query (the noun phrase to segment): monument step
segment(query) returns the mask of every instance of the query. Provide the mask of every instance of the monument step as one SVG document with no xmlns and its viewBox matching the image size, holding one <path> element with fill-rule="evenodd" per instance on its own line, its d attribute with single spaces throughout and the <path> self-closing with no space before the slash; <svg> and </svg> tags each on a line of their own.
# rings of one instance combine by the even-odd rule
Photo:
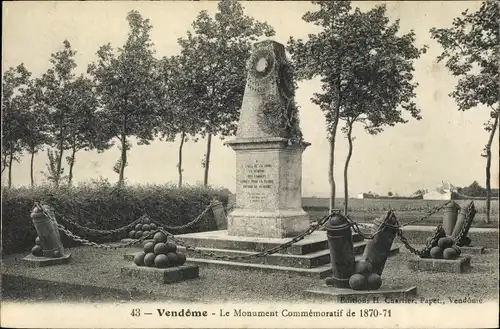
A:
<svg viewBox="0 0 500 329">
<path fill-rule="evenodd" d="M 232 236 L 228 235 L 227 230 L 216 231 L 192 233 L 177 235 L 175 237 L 187 245 L 198 248 L 207 248 L 248 251 L 259 252 L 273 248 L 283 244 L 291 240 L 291 238 L 262 238 L 252 237 Z M 297 242 L 284 250 L 280 251 L 281 254 L 303 255 L 323 250 L 328 249 L 327 237 L 325 231 L 317 231 Z M 354 243 L 363 241 L 363 237 L 357 234 L 352 236 Z"/>
<path fill-rule="evenodd" d="M 263 264 L 300 268 L 313 268 L 330 263 L 330 252 L 328 248 L 303 255 L 285 254 L 276 253 L 263 257 L 251 257 L 244 259 L 227 259 L 227 261 L 232 261 L 248 263 Z M 205 255 L 208 253 L 218 257 L 225 256 L 229 258 L 233 257 L 254 255 L 255 251 L 251 251 L 233 250 L 197 247 L 197 250 L 203 253 L 201 253 L 191 250 L 181 249 L 187 254 L 188 258 L 192 258 L 214 259 L 209 255 Z M 354 242 L 354 251 L 355 255 L 361 255 L 364 251 L 366 245 L 366 241 Z M 397 248 L 394 246 L 392 252 Z"/>
<path fill-rule="evenodd" d="M 233 261 L 251 263 L 264 264 L 302 268 L 312 268 L 327 264 L 330 262 L 330 253 L 328 248 L 302 255 L 274 253 L 268 256 L 255 258 L 253 257 L 241 260 L 236 259 Z M 232 250 L 211 248 L 197 247 L 199 251 L 212 254 L 216 256 L 220 256 L 235 257 L 255 254 L 255 251 Z M 366 245 L 366 241 L 362 241 L 353 243 L 355 255 L 362 254 Z M 209 255 L 204 255 L 192 250 L 186 250 L 183 248 L 188 256 L 197 258 L 212 259 Z M 227 259 L 228 261 L 232 261 L 231 259 Z"/>
<path fill-rule="evenodd" d="M 200 266 L 200 268 L 206 267 L 217 268 L 239 269 L 259 271 L 270 273 L 277 272 L 286 273 L 292 275 L 306 276 L 323 279 L 330 275 L 331 275 L 331 265 L 330 263 L 311 268 L 305 268 L 264 264 L 257 263 L 237 262 L 229 261 L 198 258 L 188 258 L 186 263 L 195 264 Z M 389 256 L 391 256 L 395 253 L 399 252 L 399 248 L 394 246 L 393 247 Z M 363 255 L 357 255 L 355 260 L 360 260 Z"/>
</svg>

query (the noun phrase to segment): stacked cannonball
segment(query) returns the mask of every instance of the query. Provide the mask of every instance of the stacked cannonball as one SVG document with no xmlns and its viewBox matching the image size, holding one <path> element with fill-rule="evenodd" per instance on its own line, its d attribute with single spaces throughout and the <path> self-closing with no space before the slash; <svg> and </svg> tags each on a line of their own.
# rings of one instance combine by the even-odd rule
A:
<svg viewBox="0 0 500 329">
<path fill-rule="evenodd" d="M 362 259 L 355 262 L 355 274 L 352 275 L 349 280 L 349 286 L 354 290 L 376 290 L 380 288 L 382 284 L 382 280 L 380 275 L 373 272 L 372 264 L 369 259 Z"/>
<path fill-rule="evenodd" d="M 433 241 L 429 241 L 431 245 L 428 255 L 428 257 L 436 259 L 450 259 L 448 260 L 456 259 L 461 253 L 460 247 L 455 244 L 453 238 L 445 236 L 438 239 L 434 239 Z"/>
<path fill-rule="evenodd" d="M 148 236 L 151 232 L 156 230 L 158 226 L 154 223 L 152 223 L 150 218 L 146 217 L 145 217 L 141 219 L 141 220 L 129 233 L 129 238 L 134 239 L 139 239 L 144 236 Z"/>
<path fill-rule="evenodd" d="M 34 256 L 39 257 L 43 256 L 43 249 L 40 242 L 40 238 L 37 236 L 35 240 L 35 245 L 31 250 L 31 254 Z"/>
<path fill-rule="evenodd" d="M 168 241 L 167 236 L 161 232 L 157 232 L 154 236 L 152 241 L 147 242 L 144 244 L 144 248 L 142 252 L 136 254 L 134 258 L 134 263 L 138 266 L 143 266 L 161 268 L 166 268 L 184 265 L 186 258 L 185 254 L 177 250 L 177 246 L 173 243 Z"/>
</svg>

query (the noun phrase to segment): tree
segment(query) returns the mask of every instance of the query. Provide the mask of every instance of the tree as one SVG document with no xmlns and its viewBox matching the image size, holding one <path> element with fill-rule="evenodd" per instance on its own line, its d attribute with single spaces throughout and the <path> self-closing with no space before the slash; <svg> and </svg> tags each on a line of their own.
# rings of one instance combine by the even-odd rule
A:
<svg viewBox="0 0 500 329">
<path fill-rule="evenodd" d="M 323 92 L 313 94 L 312 102 L 318 105 L 325 115 L 330 149 L 329 156 L 330 212 L 335 207 L 336 188 L 334 174 L 336 136 L 339 122 L 344 121 L 345 125 L 341 130 L 348 139 L 349 149 L 344 168 L 344 211 L 347 215 L 348 201 L 348 167 L 353 151 L 353 128 L 356 123 L 361 123 L 366 131 L 373 135 L 382 132 L 384 127 L 408 122 L 402 116 L 408 112 L 414 119 L 421 120 L 420 111 L 414 102 L 416 83 L 412 83 L 413 61 L 425 52 L 426 48 L 419 49 L 414 46 L 415 36 L 413 31 L 398 37 L 399 20 L 391 24 L 386 16 L 386 8 L 383 4 L 363 13 L 359 8 L 352 9 L 349 1 L 336 1 L 324 2 L 315 2 L 320 8 L 314 12 L 308 12 L 302 17 L 305 21 L 321 27 L 323 31 L 310 35 L 307 41 L 289 38 L 288 49 L 295 63 L 299 79 L 310 79 L 317 76 L 321 78 Z"/>
<path fill-rule="evenodd" d="M 486 189 L 481 186 L 477 181 L 472 182 L 468 187 L 460 188 L 458 190 L 459 193 L 465 196 L 472 197 L 485 197 L 487 194 Z"/>
<path fill-rule="evenodd" d="M 53 182 L 55 186 L 60 186 L 64 172 L 63 163 L 64 153 L 67 142 L 71 136 L 71 125 L 74 114 L 72 109 L 73 105 L 72 89 L 75 77 L 74 72 L 76 65 L 74 57 L 76 53 L 71 47 L 70 41 L 65 40 L 63 43 L 63 49 L 51 54 L 50 62 L 53 66 L 43 74 L 37 86 L 41 98 L 48 111 L 49 125 L 46 127 L 52 142 L 53 151 L 49 150 L 47 154 L 51 154 L 47 166 L 48 172 L 44 173 L 47 178 Z"/>
<path fill-rule="evenodd" d="M 68 128 L 68 139 L 65 144 L 65 149 L 70 150 L 70 156 L 65 157 L 69 166 L 68 179 L 68 185 L 72 185 L 73 175 L 73 171 L 76 153 L 81 150 L 89 151 L 95 149 L 99 152 L 101 152 L 109 148 L 114 144 L 110 142 L 112 136 L 106 126 L 101 126 L 103 116 L 101 111 L 98 108 L 98 102 L 95 91 L 95 87 L 91 80 L 82 75 L 70 84 L 70 95 L 68 95 L 71 106 L 71 116 Z"/>
<path fill-rule="evenodd" d="M 455 99 L 460 111 L 465 111 L 482 105 L 490 109 L 490 117 L 483 128 L 490 133 L 482 155 L 486 160 L 486 222 L 490 222 L 491 174 L 491 146 L 498 126 L 499 106 L 498 92 L 500 88 L 499 66 L 498 59 L 500 39 L 499 37 L 498 20 L 500 16 L 500 2 L 489 0 L 482 3 L 478 11 L 471 13 L 466 9 L 460 16 L 454 19 L 451 28 L 432 28 L 430 31 L 432 38 L 437 40 L 444 50 L 438 58 L 438 62 L 446 60 L 446 66 L 458 80 L 454 91 L 449 95 Z"/>
<path fill-rule="evenodd" d="M 35 155 L 47 145 L 51 145 L 51 137 L 48 131 L 49 119 L 49 112 L 42 99 L 41 86 L 41 80 L 39 79 L 29 80 L 29 85 L 26 93 L 25 102 L 23 106 L 23 114 L 25 117 L 25 123 L 21 129 L 23 129 L 22 136 L 22 141 L 23 147 L 27 150 L 30 155 L 30 178 L 31 186 L 34 187 L 34 161 Z"/>
<path fill-rule="evenodd" d="M 187 92 L 192 101 L 189 105 L 190 109 L 184 109 L 191 113 L 196 113 L 202 122 L 200 134 L 207 137 L 207 147 L 203 162 L 204 170 L 204 185 L 208 185 L 208 178 L 210 163 L 212 136 L 218 135 L 222 138 L 235 134 L 238 117 L 246 82 L 246 62 L 249 57 L 252 44 L 263 36 L 269 37 L 274 35 L 274 30 L 266 23 L 260 22 L 244 14 L 242 5 L 235 0 L 223 0 L 218 3 L 218 11 L 212 19 L 205 10 L 200 13 L 192 25 L 194 33 L 188 32 L 186 38 L 182 38 L 177 41 L 181 47 L 181 55 L 185 57 L 186 62 L 185 79 L 191 81 L 191 87 Z"/>
<path fill-rule="evenodd" d="M 2 166 L 1 170 L 2 174 L 7 167 L 8 169 L 8 187 L 11 188 L 12 184 L 12 166 L 14 161 L 19 162 L 19 156 L 22 152 L 22 128 L 25 123 L 25 117 L 23 114 L 23 106 L 26 101 L 26 95 L 31 74 L 26 68 L 23 63 L 15 67 L 11 67 L 3 74 L 2 81 Z"/>
<path fill-rule="evenodd" d="M 174 141 L 176 133 L 180 135 L 180 140 L 178 152 L 178 161 L 177 165 L 178 175 L 178 187 L 181 188 L 183 181 L 183 170 L 182 166 L 183 162 L 183 147 L 190 137 L 197 141 L 196 135 L 201 129 L 202 122 L 197 114 L 191 105 L 195 101 L 196 93 L 192 90 L 193 86 L 193 81 L 189 76 L 189 67 L 186 66 L 186 60 L 185 56 L 179 55 L 161 59 L 161 64 L 162 74 L 164 79 L 165 87 L 167 91 L 165 105 L 162 107 L 159 130 L 162 138 L 167 141 Z"/>
<path fill-rule="evenodd" d="M 418 196 L 422 196 L 427 193 L 428 193 L 428 190 L 426 189 L 419 189 L 412 194 L 412 195 L 418 197 Z"/>
<path fill-rule="evenodd" d="M 158 62 L 154 56 L 154 45 L 151 41 L 150 34 L 152 27 L 149 20 L 142 17 L 139 12 L 133 10 L 126 15 L 130 30 L 127 39 L 123 48 L 119 48 L 116 55 L 110 44 L 102 46 L 97 52 L 98 61 L 89 65 L 88 71 L 92 76 L 96 85 L 96 89 L 102 109 L 102 119 L 110 133 L 120 141 L 121 156 L 118 162 L 119 184 L 124 184 L 124 173 L 127 162 L 127 152 L 130 148 L 129 137 L 134 136 L 138 139 L 140 144 L 149 144 L 156 134 L 155 127 L 157 127 L 158 113 L 163 97 L 163 93 Z"/>
</svg>

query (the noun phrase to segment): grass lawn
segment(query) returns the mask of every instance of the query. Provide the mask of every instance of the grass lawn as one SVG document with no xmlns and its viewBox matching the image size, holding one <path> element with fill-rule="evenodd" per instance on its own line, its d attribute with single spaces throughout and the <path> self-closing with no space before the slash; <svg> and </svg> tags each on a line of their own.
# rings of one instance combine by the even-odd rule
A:
<svg viewBox="0 0 500 329">
<path fill-rule="evenodd" d="M 43 300 L 61 302 L 65 301 L 80 302 L 172 301 L 188 301 L 204 303 L 223 302 L 288 302 L 292 301 L 315 302 L 327 302 L 329 299 L 307 298 L 302 294 L 305 289 L 323 284 L 323 280 L 314 278 L 241 270 L 200 268 L 200 278 L 169 285 L 149 282 L 143 282 L 119 278 L 120 267 L 131 263 L 123 260 L 123 254 L 137 249 L 103 250 L 87 247 L 68 248 L 72 255 L 71 264 L 40 268 L 26 268 L 20 260 L 25 254 L 4 256 L 2 270 L 2 298 L 6 301 L 38 301 Z M 464 297 L 476 297 L 485 300 L 496 300 L 498 295 L 498 250 L 489 250 L 486 254 L 473 256 L 472 261 L 473 268 L 468 272 L 460 274 L 444 273 L 412 272 L 407 266 L 407 259 L 412 256 L 401 246 L 401 252 L 388 260 L 382 277 L 384 283 L 399 284 L 405 286 L 417 286 L 419 296 L 431 298 Z"/>
</svg>

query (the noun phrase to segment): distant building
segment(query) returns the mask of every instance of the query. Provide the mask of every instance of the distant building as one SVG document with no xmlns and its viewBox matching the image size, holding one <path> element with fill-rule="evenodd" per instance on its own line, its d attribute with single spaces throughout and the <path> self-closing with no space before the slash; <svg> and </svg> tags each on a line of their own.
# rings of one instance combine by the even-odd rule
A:
<svg viewBox="0 0 500 329">
<path fill-rule="evenodd" d="M 373 199 L 378 197 L 378 195 L 373 193 L 361 193 L 357 194 L 356 198 L 359 199 Z"/>
<path fill-rule="evenodd" d="M 427 193 L 423 194 L 423 199 L 426 200 L 451 200 L 453 193 L 457 191 L 457 188 L 450 183 L 448 182 L 441 182 L 443 183 L 439 186 L 435 188 L 428 191 Z"/>
</svg>

